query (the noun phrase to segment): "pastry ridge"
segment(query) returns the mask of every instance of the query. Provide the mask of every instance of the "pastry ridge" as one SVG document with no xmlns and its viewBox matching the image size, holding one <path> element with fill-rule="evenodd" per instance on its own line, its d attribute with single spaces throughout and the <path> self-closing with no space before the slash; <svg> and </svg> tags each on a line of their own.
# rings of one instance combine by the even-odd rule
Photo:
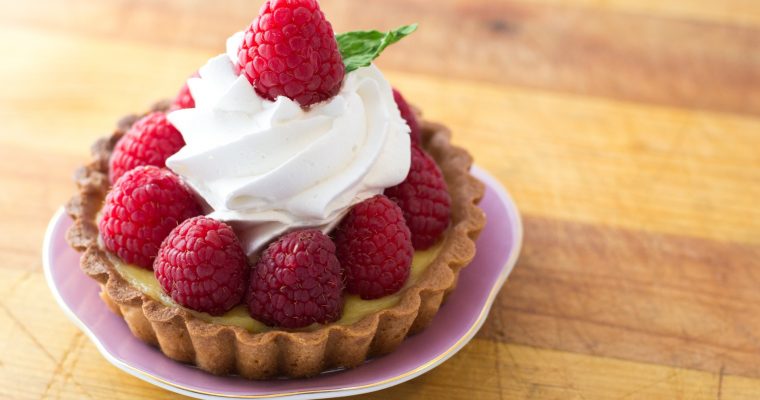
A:
<svg viewBox="0 0 760 400">
<path fill-rule="evenodd" d="M 265 379 L 277 376 L 300 377 L 312 376 L 333 368 L 358 366 L 369 358 L 391 352 L 409 335 L 421 331 L 432 321 L 446 295 L 455 288 L 460 270 L 470 262 L 475 254 L 475 241 L 486 222 L 484 212 L 477 206 L 484 193 L 484 185 L 469 173 L 473 160 L 467 151 L 450 144 L 451 132 L 441 124 L 420 120 L 422 146 L 435 158 L 447 181 L 452 200 L 451 225 L 446 234 L 440 252 L 414 285 L 402 290 L 400 301 L 394 306 L 374 312 L 349 325 L 327 325 L 312 331 L 295 331 L 275 330 L 253 334 L 242 327 L 216 324 L 199 319 L 180 307 L 164 305 L 137 290 L 119 274 L 98 242 L 97 214 L 102 206 L 109 187 L 108 160 L 116 143 L 140 116 L 130 115 L 120 120 L 115 131 L 109 136 L 96 141 L 92 148 L 93 161 L 77 170 L 75 176 L 78 192 L 65 207 L 74 222 L 67 234 L 67 240 L 71 247 L 83 253 L 80 264 L 82 271 L 101 285 L 101 297 L 111 310 L 123 317 L 132 333 L 143 341 L 159 347 L 166 356 L 178 361 L 193 364 L 204 370 L 217 375 L 237 374 L 250 379 Z M 167 110 L 166 101 L 153 105 L 152 111 Z"/>
</svg>

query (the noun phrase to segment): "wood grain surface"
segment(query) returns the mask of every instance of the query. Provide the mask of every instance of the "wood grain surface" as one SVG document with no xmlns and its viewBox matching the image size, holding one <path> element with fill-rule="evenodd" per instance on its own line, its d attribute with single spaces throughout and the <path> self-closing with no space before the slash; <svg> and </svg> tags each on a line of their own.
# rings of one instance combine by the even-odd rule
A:
<svg viewBox="0 0 760 400">
<path fill-rule="evenodd" d="M 512 193 L 524 216 L 525 240 L 522 256 L 478 337 L 453 358 L 426 375 L 365 398 L 456 399 L 760 399 L 760 3 L 754 0 L 534 0 L 512 1 L 472 0 L 324 0 L 321 5 L 338 30 L 388 28 L 417 20 L 421 31 L 386 52 L 379 62 L 389 79 L 430 117 L 452 127 L 455 142 L 471 150 L 478 164 L 493 173 Z M 223 48 L 224 38 L 248 24 L 259 8 L 259 0 L 204 1 L 200 0 L 0 0 L 0 311 L 0 399 L 180 398 L 111 367 L 57 307 L 44 282 L 39 251 L 47 220 L 73 194 L 72 171 L 88 159 L 89 143 L 110 130 L 122 114 L 144 110 L 155 99 L 172 96 L 188 75 Z"/>
</svg>

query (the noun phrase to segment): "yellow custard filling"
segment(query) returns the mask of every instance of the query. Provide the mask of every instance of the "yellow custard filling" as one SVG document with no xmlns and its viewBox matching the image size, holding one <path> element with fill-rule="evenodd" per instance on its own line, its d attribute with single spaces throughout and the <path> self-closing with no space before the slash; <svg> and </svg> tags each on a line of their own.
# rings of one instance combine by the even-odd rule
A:
<svg viewBox="0 0 760 400">
<path fill-rule="evenodd" d="M 404 287 L 395 294 L 372 300 L 364 300 L 357 296 L 348 294 L 344 296 L 344 306 L 342 318 L 334 324 L 347 325 L 355 323 L 371 313 L 394 306 L 398 303 L 404 290 L 418 281 L 421 275 L 435 259 L 440 251 L 445 240 L 441 240 L 438 244 L 428 249 L 415 252 L 413 258 L 409 277 Z M 153 272 L 140 267 L 121 262 L 118 258 L 111 256 L 111 260 L 117 272 L 133 286 L 150 297 L 168 306 L 179 306 L 167 295 L 163 291 Z M 255 333 L 267 331 L 273 329 L 249 316 L 247 309 L 244 305 L 240 305 L 221 316 L 213 316 L 206 313 L 189 310 L 188 311 L 198 318 L 216 324 L 239 326 Z M 305 330 L 312 330 L 317 328 L 321 325 L 315 324 Z"/>
</svg>

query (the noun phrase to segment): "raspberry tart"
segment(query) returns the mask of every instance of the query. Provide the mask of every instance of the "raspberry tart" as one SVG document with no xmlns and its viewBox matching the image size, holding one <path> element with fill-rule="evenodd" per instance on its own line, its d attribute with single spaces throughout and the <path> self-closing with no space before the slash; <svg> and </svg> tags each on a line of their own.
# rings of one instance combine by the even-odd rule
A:
<svg viewBox="0 0 760 400">
<path fill-rule="evenodd" d="M 475 240 L 485 224 L 485 216 L 477 206 L 485 187 L 469 173 L 472 159 L 466 151 L 450 144 L 450 131 L 442 125 L 423 120 L 371 62 L 387 46 L 414 32 L 416 24 L 388 32 L 360 31 L 336 35 L 315 0 L 267 0 L 250 27 L 228 38 L 226 53 L 211 59 L 192 76 L 174 100 L 159 102 L 146 113 L 122 118 L 113 134 L 94 143 L 93 160 L 76 173 L 78 193 L 66 207 L 74 223 L 67 236 L 70 246 L 82 252 L 81 269 L 101 285 L 101 299 L 123 319 L 136 337 L 159 348 L 168 357 L 219 375 L 237 374 L 250 379 L 311 376 L 335 367 L 356 367 L 368 359 L 393 351 L 407 336 L 423 330 L 435 316 L 447 293 L 455 288 L 459 272 L 475 257 Z"/>
</svg>

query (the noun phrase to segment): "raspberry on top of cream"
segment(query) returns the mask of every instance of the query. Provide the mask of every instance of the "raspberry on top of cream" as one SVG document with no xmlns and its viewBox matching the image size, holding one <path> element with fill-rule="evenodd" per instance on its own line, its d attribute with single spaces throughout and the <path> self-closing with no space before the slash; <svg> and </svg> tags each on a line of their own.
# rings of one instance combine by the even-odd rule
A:
<svg viewBox="0 0 760 400">
<path fill-rule="evenodd" d="M 285 97 L 270 101 L 260 97 L 246 77 L 235 72 L 235 62 L 243 35 L 239 32 L 227 40 L 227 53 L 213 58 L 199 70 L 200 78 L 192 78 L 187 82 L 197 107 L 171 112 L 168 117 L 184 138 L 187 145 L 166 161 L 167 166 L 181 177 L 208 205 L 209 217 L 229 223 L 235 228 L 248 255 L 252 256 L 273 239 L 290 230 L 308 227 L 327 231 L 337 224 L 350 207 L 402 182 L 410 169 L 410 129 L 401 116 L 393 97 L 391 86 L 373 64 L 346 74 L 341 91 L 333 98 L 304 110 L 297 102 Z"/>
</svg>

